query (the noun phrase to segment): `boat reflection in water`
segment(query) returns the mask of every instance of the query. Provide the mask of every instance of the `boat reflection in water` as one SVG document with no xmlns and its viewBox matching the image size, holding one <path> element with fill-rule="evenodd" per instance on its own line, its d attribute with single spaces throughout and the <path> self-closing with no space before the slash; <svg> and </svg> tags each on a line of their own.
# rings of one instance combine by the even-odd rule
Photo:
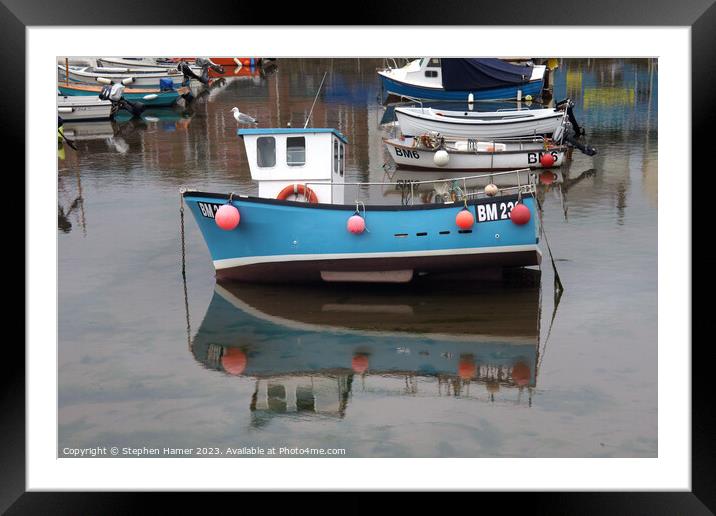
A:
<svg viewBox="0 0 716 516">
<path fill-rule="evenodd" d="M 316 415 L 343 418 L 354 390 L 384 396 L 457 396 L 529 406 L 538 371 L 540 306 L 539 271 L 525 269 L 518 272 L 519 278 L 488 283 L 471 280 L 423 280 L 401 289 L 352 286 L 328 286 L 322 289 L 296 286 L 278 288 L 247 284 L 217 283 L 209 308 L 190 346 L 195 358 L 206 367 L 230 375 L 255 378 L 256 386 L 250 404 L 253 425 L 260 426 L 277 415 Z"/>
</svg>

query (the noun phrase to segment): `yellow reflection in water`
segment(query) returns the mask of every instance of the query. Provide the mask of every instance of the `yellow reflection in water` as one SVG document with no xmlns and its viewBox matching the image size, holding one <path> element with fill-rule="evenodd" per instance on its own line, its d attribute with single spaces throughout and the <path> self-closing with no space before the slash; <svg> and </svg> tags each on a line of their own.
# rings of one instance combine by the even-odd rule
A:
<svg viewBox="0 0 716 516">
<path fill-rule="evenodd" d="M 586 109 L 599 106 L 633 106 L 635 99 L 635 90 L 632 88 L 599 87 L 601 88 L 591 88 L 585 89 L 583 99 L 583 107 Z"/>
</svg>

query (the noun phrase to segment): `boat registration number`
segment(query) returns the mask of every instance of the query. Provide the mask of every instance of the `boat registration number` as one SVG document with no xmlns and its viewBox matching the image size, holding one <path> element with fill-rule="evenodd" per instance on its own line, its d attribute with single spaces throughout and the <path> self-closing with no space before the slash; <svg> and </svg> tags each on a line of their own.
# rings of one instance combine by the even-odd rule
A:
<svg viewBox="0 0 716 516">
<path fill-rule="evenodd" d="M 221 204 L 208 203 L 202 202 L 196 202 L 203 216 L 209 218 L 214 219 L 217 211 L 221 206 Z"/>
<path fill-rule="evenodd" d="M 535 164 L 539 162 L 545 153 L 543 152 L 528 152 L 528 164 Z M 552 151 L 548 153 L 551 154 L 554 159 L 555 163 L 559 160 L 559 155 L 556 151 Z"/>
<path fill-rule="evenodd" d="M 476 205 L 476 222 L 487 222 L 510 219 L 511 210 L 513 209 L 517 202 L 510 201 L 508 202 L 496 202 Z"/>
</svg>

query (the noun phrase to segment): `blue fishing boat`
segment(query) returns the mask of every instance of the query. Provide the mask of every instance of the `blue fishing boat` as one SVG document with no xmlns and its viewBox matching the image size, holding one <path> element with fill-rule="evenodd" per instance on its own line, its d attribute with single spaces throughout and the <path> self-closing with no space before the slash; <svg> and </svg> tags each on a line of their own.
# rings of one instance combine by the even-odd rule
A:
<svg viewBox="0 0 716 516">
<path fill-rule="evenodd" d="M 434 281 L 427 278 L 405 288 L 385 290 L 339 286 L 317 289 L 296 285 L 271 287 L 224 282 L 216 284 L 213 296 L 201 324 L 189 343 L 192 355 L 203 367 L 230 375 L 256 378 L 256 391 L 251 398 L 251 411 L 285 413 L 343 413 L 346 397 L 335 395 L 337 389 L 347 395 L 353 377 L 378 378 L 384 385 L 388 378 L 399 388 L 407 378 L 423 383 L 424 393 L 435 396 L 442 383 L 450 383 L 454 394 L 486 397 L 501 389 L 503 399 L 513 392 L 536 387 L 538 374 L 539 342 L 539 270 L 510 282 Z M 471 383 L 484 385 L 481 389 L 476 385 L 470 390 L 463 388 Z M 428 300 L 423 293 L 426 289 L 431 292 Z"/>
<path fill-rule="evenodd" d="M 350 182 L 345 180 L 346 137 L 332 128 L 256 128 L 237 131 L 244 141 L 252 178 L 258 182 L 258 197 L 229 191 L 222 193 L 184 190 L 182 194 L 203 235 L 219 279 L 265 282 L 408 282 L 418 275 L 485 268 L 517 267 L 538 265 L 542 259 L 538 244 L 538 224 L 534 198 L 535 182 L 528 169 L 454 178 L 411 182 L 407 184 L 389 183 L 404 190 L 403 202 L 399 205 L 367 205 L 361 193 L 373 183 Z M 416 203 L 412 192 L 428 184 L 440 191 L 440 201 L 428 204 Z M 514 174 L 518 184 L 498 187 L 490 182 L 483 188 L 469 186 L 474 183 L 502 175 Z M 350 198 L 346 193 L 349 185 L 353 193 Z"/>
<path fill-rule="evenodd" d="M 400 68 L 390 68 L 378 71 L 385 92 L 394 96 L 428 100 L 465 101 L 498 100 L 519 99 L 527 96 L 538 97 L 542 91 L 546 69 L 545 65 L 513 64 L 499 59 L 489 58 L 426 58 L 412 61 Z"/>
<path fill-rule="evenodd" d="M 179 99 L 189 94 L 190 90 L 187 86 L 163 90 L 158 88 L 128 88 L 124 90 L 122 96 L 127 100 L 131 102 L 140 102 L 146 106 L 159 107 L 165 107 L 174 105 Z M 97 97 L 102 91 L 103 85 L 94 85 L 68 82 L 70 83 L 62 82 L 58 84 L 57 88 L 61 95 L 68 96 L 93 96 Z"/>
</svg>

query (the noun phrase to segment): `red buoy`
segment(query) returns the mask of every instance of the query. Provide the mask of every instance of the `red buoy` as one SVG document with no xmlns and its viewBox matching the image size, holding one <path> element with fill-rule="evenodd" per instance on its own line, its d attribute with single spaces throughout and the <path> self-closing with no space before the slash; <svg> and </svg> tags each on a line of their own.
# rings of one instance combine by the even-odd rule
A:
<svg viewBox="0 0 716 516">
<path fill-rule="evenodd" d="M 234 229 L 238 226 L 240 219 L 240 214 L 237 208 L 230 204 L 223 204 L 217 211 L 215 215 L 215 222 L 221 229 L 229 231 Z"/>
<path fill-rule="evenodd" d="M 368 369 L 369 363 L 368 356 L 364 354 L 355 354 L 352 359 L 352 369 L 355 373 L 362 374 Z"/>
<path fill-rule="evenodd" d="M 553 172 L 549 171 L 545 171 L 540 174 L 539 179 L 542 184 L 547 185 L 551 185 L 555 179 L 557 177 L 556 176 Z"/>
<path fill-rule="evenodd" d="M 349 218 L 347 222 L 347 230 L 351 233 L 356 234 L 360 234 L 364 232 L 366 227 L 364 218 L 357 214 L 355 214 Z"/>
<path fill-rule="evenodd" d="M 523 225 L 530 221 L 531 216 L 529 208 L 523 204 L 521 202 L 512 208 L 510 215 L 512 222 L 518 225 Z"/>
<path fill-rule="evenodd" d="M 475 219 L 472 213 L 467 209 L 463 208 L 456 216 L 456 224 L 459 228 L 464 229 L 470 229 L 474 224 Z"/>
<path fill-rule="evenodd" d="M 247 363 L 247 356 L 240 348 L 224 348 L 224 350 L 221 359 L 222 366 L 227 373 L 234 375 L 240 375 L 245 370 Z"/>
<path fill-rule="evenodd" d="M 512 373 L 512 378 L 515 383 L 519 386 L 523 386 L 528 385 L 530 378 L 531 373 L 528 365 L 523 362 L 518 362 L 513 366 Z"/>
<path fill-rule="evenodd" d="M 461 379 L 465 380 L 469 380 L 475 377 L 477 372 L 477 368 L 472 358 L 465 357 L 460 359 L 458 366 L 458 374 Z"/>
<path fill-rule="evenodd" d="M 556 162 L 556 158 L 551 153 L 547 152 L 540 157 L 540 162 L 542 166 L 546 167 L 550 167 Z"/>
</svg>

